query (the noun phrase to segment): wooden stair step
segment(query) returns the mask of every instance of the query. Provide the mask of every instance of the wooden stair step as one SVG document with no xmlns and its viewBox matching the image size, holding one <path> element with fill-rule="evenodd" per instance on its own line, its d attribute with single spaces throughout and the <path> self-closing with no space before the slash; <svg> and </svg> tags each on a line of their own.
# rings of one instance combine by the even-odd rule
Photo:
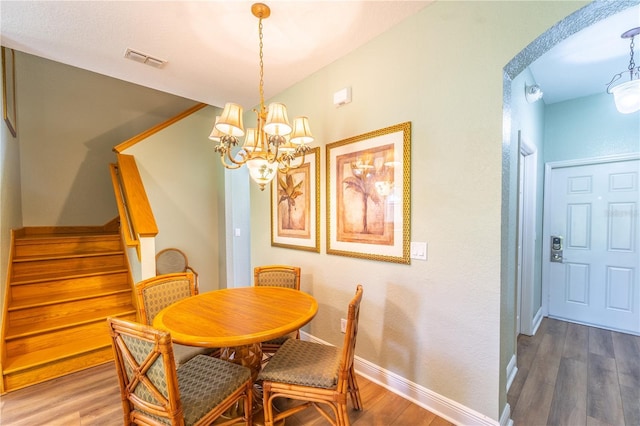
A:
<svg viewBox="0 0 640 426">
<path fill-rule="evenodd" d="M 67 253 L 56 253 L 41 255 L 24 256 L 20 257 L 14 256 L 14 262 L 17 263 L 29 262 L 44 261 L 80 258 L 87 258 L 105 256 L 118 255 L 122 254 L 122 250 L 112 250 L 108 251 L 98 251 L 94 252 L 78 251 Z"/>
<path fill-rule="evenodd" d="M 109 362 L 113 362 L 113 349 L 109 346 L 99 348 L 90 352 L 86 352 L 75 356 L 69 357 L 59 361 L 37 366 L 30 369 L 21 369 L 9 374 L 3 376 L 5 391 L 13 391 L 24 388 L 69 374 L 74 373 L 92 367 Z"/>
<path fill-rule="evenodd" d="M 18 299 L 14 299 L 8 308 L 8 312 L 44 306 L 55 305 L 60 303 L 64 303 L 92 299 L 122 293 L 130 293 L 131 289 L 126 286 L 126 282 L 116 287 L 109 289 L 102 289 L 99 291 L 86 292 L 88 291 L 81 289 L 66 292 L 63 294 L 37 294 L 29 297 Z"/>
<path fill-rule="evenodd" d="M 135 303 L 132 299 L 132 292 L 117 293 L 96 298 L 79 301 L 63 302 L 52 305 L 47 305 L 32 307 L 27 307 L 17 310 L 11 310 L 7 312 L 7 325 L 14 327 L 26 325 L 36 322 L 43 322 L 56 321 L 67 317 L 85 314 L 89 316 L 95 311 L 108 307 L 118 310 L 132 309 Z"/>
<path fill-rule="evenodd" d="M 135 319 L 136 311 L 134 306 L 116 308 L 108 308 L 94 311 L 88 314 L 84 313 L 75 315 L 71 315 L 54 320 L 11 327 L 5 338 L 7 341 L 48 332 L 54 332 L 61 329 L 94 322 L 105 321 L 109 317 L 121 317 L 126 316 Z"/>
<path fill-rule="evenodd" d="M 71 327 L 66 327 L 47 333 L 27 335 L 14 339 L 6 340 L 6 360 L 14 360 L 9 364 L 15 366 L 18 359 L 25 359 L 26 366 L 34 363 L 33 359 L 39 359 L 43 363 L 49 362 L 79 353 L 92 350 L 103 345 L 108 342 L 109 334 L 106 319 L 102 318 L 91 322 Z M 135 319 L 135 313 L 129 313 L 117 317 L 133 320 Z"/>
<path fill-rule="evenodd" d="M 119 233 L 115 232 L 62 232 L 58 233 L 36 232 L 21 235 L 16 237 L 16 242 L 44 240 L 61 239 L 89 239 L 112 238 L 119 239 L 120 237 Z"/>
<path fill-rule="evenodd" d="M 14 277 L 11 281 L 11 286 L 31 284 L 48 281 L 68 279 L 85 277 L 126 272 L 128 271 L 126 265 L 118 265 L 116 266 L 105 266 L 88 269 L 84 269 L 80 271 L 73 270 L 69 271 L 51 271 L 47 273 L 34 274 L 18 277 Z"/>
<path fill-rule="evenodd" d="M 119 250 L 121 246 L 121 240 L 119 235 L 99 235 L 93 236 L 89 235 L 85 236 L 76 235 L 66 236 L 53 235 L 47 236 L 26 237 L 15 240 L 15 248 L 14 257 L 19 259 L 24 257 L 42 255 L 52 253 L 66 253 L 99 252 Z"/>
<path fill-rule="evenodd" d="M 41 365 L 48 364 L 55 361 L 73 357 L 102 348 L 108 347 L 112 344 L 105 324 L 105 331 L 104 335 L 95 336 L 91 339 L 75 340 L 64 345 L 35 351 L 14 358 L 7 354 L 6 362 L 3 365 L 3 374 L 7 375 L 14 374 L 19 371 L 37 367 Z"/>
<path fill-rule="evenodd" d="M 35 277 L 43 277 L 50 273 L 62 273 L 74 270 L 81 272 L 86 271 L 91 271 L 99 268 L 124 266 L 126 260 L 123 253 L 114 253 L 114 254 L 91 257 L 86 257 L 55 259 L 43 260 L 27 262 L 13 262 L 12 277 L 15 279 L 29 279 Z"/>
</svg>

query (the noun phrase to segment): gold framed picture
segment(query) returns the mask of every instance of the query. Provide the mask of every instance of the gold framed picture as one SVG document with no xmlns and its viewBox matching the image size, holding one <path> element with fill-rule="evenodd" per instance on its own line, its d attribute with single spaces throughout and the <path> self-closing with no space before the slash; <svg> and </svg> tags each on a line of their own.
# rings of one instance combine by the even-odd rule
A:
<svg viewBox="0 0 640 426">
<path fill-rule="evenodd" d="M 15 54 L 13 49 L 10 49 L 3 46 L 1 49 L 2 69 L 3 118 L 11 133 L 15 138 L 17 134 L 16 117 L 16 95 L 15 72 Z"/>
<path fill-rule="evenodd" d="M 326 145 L 327 239 L 327 253 L 332 254 L 405 264 L 410 264 L 410 172 L 411 122 L 406 122 Z"/>
<path fill-rule="evenodd" d="M 308 151 L 304 156 L 303 163 L 297 168 L 292 169 L 285 173 L 278 171 L 276 178 L 271 182 L 271 242 L 272 246 L 319 252 L 320 248 L 319 216 L 320 212 L 320 184 L 320 160 L 319 156 L 320 148 L 316 147 Z"/>
</svg>

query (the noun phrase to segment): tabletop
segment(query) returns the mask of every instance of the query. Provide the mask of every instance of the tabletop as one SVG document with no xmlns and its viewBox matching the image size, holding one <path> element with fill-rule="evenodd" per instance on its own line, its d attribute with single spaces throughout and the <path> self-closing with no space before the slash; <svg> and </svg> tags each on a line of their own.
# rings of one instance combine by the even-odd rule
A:
<svg viewBox="0 0 640 426">
<path fill-rule="evenodd" d="M 317 301 L 310 295 L 301 291 L 287 288 L 263 286 L 265 287 L 243 287 L 218 290 L 204 293 L 184 299 L 163 309 L 154 318 L 153 327 L 170 332 L 173 341 L 180 344 L 205 347 L 226 347 L 246 345 L 261 342 L 285 335 L 300 328 L 313 319 L 318 309 Z"/>
</svg>

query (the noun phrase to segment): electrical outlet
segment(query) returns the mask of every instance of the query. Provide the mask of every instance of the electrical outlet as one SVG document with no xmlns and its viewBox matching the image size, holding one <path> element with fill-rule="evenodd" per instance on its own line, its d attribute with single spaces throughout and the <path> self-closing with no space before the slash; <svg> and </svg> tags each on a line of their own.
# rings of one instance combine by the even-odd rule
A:
<svg viewBox="0 0 640 426">
<path fill-rule="evenodd" d="M 341 320 L 340 327 L 341 333 L 346 333 L 346 327 L 347 323 L 346 319 L 342 318 Z"/>
</svg>

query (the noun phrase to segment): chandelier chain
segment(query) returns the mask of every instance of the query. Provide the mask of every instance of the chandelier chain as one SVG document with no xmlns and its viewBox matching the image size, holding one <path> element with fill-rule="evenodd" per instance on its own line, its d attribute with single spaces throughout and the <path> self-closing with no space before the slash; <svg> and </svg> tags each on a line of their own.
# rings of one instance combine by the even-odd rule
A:
<svg viewBox="0 0 640 426">
<path fill-rule="evenodd" d="M 634 58 L 634 37 L 631 37 L 630 50 L 630 59 L 629 70 L 632 72 L 635 67 Z"/>
<path fill-rule="evenodd" d="M 264 72 L 263 67 L 264 69 L 263 58 L 263 31 L 262 18 L 259 18 L 259 53 L 260 63 L 259 61 L 260 69 L 260 79 L 259 83 L 260 101 L 260 107 L 262 110 L 264 103 L 264 88 L 263 90 L 264 82 Z"/>
</svg>

